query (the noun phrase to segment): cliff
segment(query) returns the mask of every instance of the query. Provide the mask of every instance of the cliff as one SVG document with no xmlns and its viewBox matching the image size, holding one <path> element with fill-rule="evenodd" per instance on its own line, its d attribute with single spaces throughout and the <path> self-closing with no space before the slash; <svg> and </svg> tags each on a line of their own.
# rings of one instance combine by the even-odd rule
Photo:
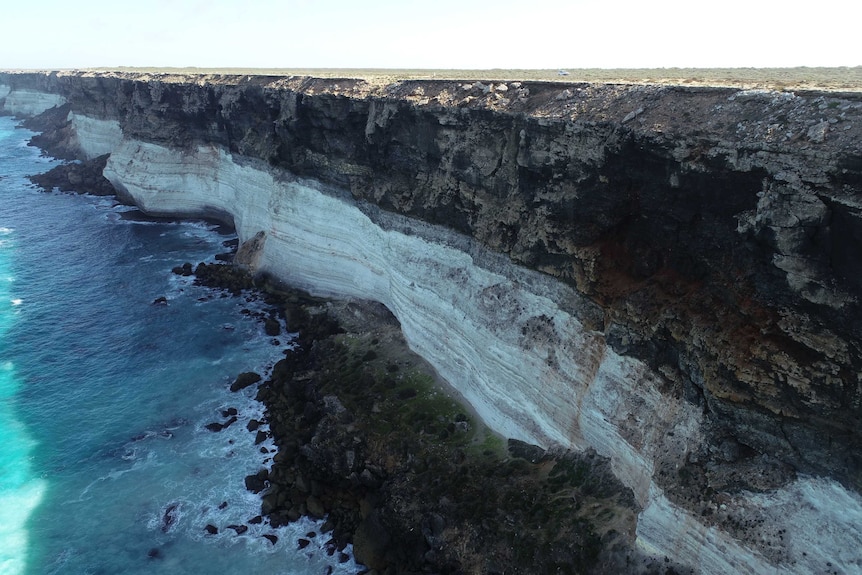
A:
<svg viewBox="0 0 862 575">
<path fill-rule="evenodd" d="M 43 143 L 54 153 L 94 158 L 110 153 L 103 173 L 122 195 L 149 213 L 217 216 L 234 223 L 243 242 L 258 236 L 252 266 L 315 293 L 377 300 L 394 312 L 409 342 L 500 434 L 543 446 L 593 449 L 605 456 L 641 506 L 636 539 L 644 550 L 711 573 L 823 570 L 828 563 L 846 571 L 862 570 L 862 468 L 860 458 L 862 291 L 862 95 L 620 85 L 408 81 L 381 85 L 350 79 L 73 73 L 24 74 L 0 73 L 0 99 L 6 112 L 32 116 L 48 110 L 55 128 Z"/>
</svg>

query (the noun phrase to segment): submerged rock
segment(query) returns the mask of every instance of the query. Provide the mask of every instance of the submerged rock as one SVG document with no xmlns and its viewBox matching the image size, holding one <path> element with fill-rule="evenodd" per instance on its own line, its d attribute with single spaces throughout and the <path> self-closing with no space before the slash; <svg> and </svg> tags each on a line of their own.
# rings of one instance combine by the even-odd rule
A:
<svg viewBox="0 0 862 575">
<path fill-rule="evenodd" d="M 166 534 L 175 524 L 177 520 L 179 511 L 179 503 L 171 503 L 163 512 L 161 520 L 161 531 Z"/>
</svg>

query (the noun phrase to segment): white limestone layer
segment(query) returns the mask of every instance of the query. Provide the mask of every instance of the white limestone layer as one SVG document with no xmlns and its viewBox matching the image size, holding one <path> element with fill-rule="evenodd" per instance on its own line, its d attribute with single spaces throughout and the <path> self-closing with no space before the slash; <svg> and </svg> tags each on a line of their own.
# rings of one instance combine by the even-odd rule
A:
<svg viewBox="0 0 862 575">
<path fill-rule="evenodd" d="M 15 115 L 24 116 L 32 116 L 40 114 L 49 109 L 55 107 L 60 106 L 66 103 L 66 99 L 60 95 L 25 89 L 20 89 L 14 90 L 4 85 L 6 90 L 5 101 L 3 108 L 5 112 Z M 0 86 L 0 98 L 2 98 L 3 88 Z"/>
<path fill-rule="evenodd" d="M 80 149 L 88 160 L 111 152 L 119 146 L 123 138 L 123 134 L 119 124 L 116 120 L 101 120 L 70 112 L 68 118 L 74 129 Z"/>
</svg>

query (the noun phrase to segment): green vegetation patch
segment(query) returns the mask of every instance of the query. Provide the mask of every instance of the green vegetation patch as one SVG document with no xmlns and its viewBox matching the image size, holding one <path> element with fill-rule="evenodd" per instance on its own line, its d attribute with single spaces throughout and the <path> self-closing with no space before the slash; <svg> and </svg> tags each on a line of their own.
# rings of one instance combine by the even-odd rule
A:
<svg viewBox="0 0 862 575">
<path fill-rule="evenodd" d="M 434 572 L 580 573 L 613 569 L 630 559 L 637 509 L 632 494 L 615 479 L 606 460 L 593 453 L 553 452 L 496 436 L 460 401 L 423 360 L 410 351 L 392 315 L 371 304 L 295 301 L 283 309 L 300 336 L 295 348 L 273 370 L 272 377 L 260 387 L 259 397 L 267 406 L 267 417 L 279 451 L 270 471 L 261 473 L 269 482 L 262 511 L 276 525 L 306 514 L 326 514 L 335 545 L 353 542 L 357 559 L 381 573 Z"/>
</svg>

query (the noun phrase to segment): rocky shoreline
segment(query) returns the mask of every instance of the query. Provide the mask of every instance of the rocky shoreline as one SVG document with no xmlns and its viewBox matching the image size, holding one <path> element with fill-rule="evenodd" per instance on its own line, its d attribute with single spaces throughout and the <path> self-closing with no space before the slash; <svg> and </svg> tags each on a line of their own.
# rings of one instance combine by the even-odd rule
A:
<svg viewBox="0 0 862 575">
<path fill-rule="evenodd" d="M 229 264 L 185 264 L 174 269 L 175 274 L 195 274 L 197 282 L 238 295 L 249 288 L 261 290 L 270 311 L 259 316 L 269 336 L 278 336 L 281 323 L 298 334 L 266 379 L 255 373 L 239 374 L 230 390 L 235 391 L 258 384 L 256 398 L 266 406 L 265 419 L 247 424 L 258 445 L 271 435 L 277 447 L 270 466 L 246 477 L 246 489 L 262 495 L 261 516 L 250 521 L 265 521 L 275 528 L 305 516 L 325 520 L 320 536 L 329 538 L 326 550 L 346 562 L 345 547 L 351 542 L 357 562 L 367 565 L 369 573 L 545 573 L 674 572 L 670 566 L 643 557 L 633 546 L 638 508 L 631 493 L 612 474 L 607 460 L 592 452 L 550 451 L 494 435 L 450 394 L 427 363 L 410 351 L 391 312 L 375 302 L 327 300 L 313 297 L 265 278 L 252 279 L 244 270 Z"/>
</svg>

